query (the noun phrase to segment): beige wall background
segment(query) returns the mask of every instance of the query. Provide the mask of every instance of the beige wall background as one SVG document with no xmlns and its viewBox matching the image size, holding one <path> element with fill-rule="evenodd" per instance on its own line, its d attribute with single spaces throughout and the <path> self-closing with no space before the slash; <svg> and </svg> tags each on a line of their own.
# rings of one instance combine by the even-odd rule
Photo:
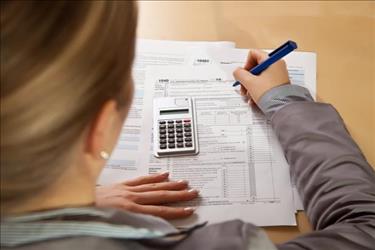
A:
<svg viewBox="0 0 375 250">
<path fill-rule="evenodd" d="M 142 38 L 181 40 L 224 40 L 233 41 L 241 48 L 275 48 L 289 39 L 297 41 L 300 51 L 311 51 L 317 53 L 317 93 L 320 101 L 333 104 L 340 113 L 353 137 L 356 141 L 373 167 L 375 166 L 375 1 L 369 1 L 163 1 L 140 1 L 139 6 L 139 17 L 138 36 Z M 294 237 L 299 234 L 310 230 L 309 223 L 303 213 L 298 213 L 298 227 L 278 227 L 266 229 L 268 233 L 275 242 L 281 242 Z"/>
</svg>

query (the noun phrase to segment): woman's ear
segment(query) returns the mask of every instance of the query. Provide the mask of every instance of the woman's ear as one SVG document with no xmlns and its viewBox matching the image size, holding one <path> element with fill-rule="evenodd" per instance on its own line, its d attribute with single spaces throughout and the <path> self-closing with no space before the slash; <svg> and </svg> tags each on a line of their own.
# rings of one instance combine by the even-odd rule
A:
<svg viewBox="0 0 375 250">
<path fill-rule="evenodd" d="M 91 124 L 86 138 L 84 147 L 87 160 L 94 161 L 101 161 L 103 164 L 103 160 L 107 160 L 115 145 L 118 139 L 121 129 L 123 121 L 122 115 L 120 113 L 117 108 L 117 103 L 113 100 L 109 100 L 105 102 L 98 114 Z"/>
</svg>

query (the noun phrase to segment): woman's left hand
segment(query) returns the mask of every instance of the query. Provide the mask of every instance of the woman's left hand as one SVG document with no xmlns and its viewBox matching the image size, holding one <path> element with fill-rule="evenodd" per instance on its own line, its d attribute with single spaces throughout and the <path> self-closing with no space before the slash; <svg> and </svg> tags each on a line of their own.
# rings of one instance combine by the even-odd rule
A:
<svg viewBox="0 0 375 250">
<path fill-rule="evenodd" d="M 174 207 L 166 206 L 165 204 L 182 201 L 186 201 L 191 200 L 197 197 L 199 192 L 193 189 L 188 190 L 188 181 L 169 181 L 168 178 L 169 174 L 167 173 L 139 177 L 138 178 L 109 186 L 100 186 L 96 188 L 96 205 L 100 207 L 114 207 L 134 212 L 140 213 L 149 214 L 167 219 L 183 218 L 189 216 L 194 213 L 194 208 L 190 207 Z"/>
</svg>

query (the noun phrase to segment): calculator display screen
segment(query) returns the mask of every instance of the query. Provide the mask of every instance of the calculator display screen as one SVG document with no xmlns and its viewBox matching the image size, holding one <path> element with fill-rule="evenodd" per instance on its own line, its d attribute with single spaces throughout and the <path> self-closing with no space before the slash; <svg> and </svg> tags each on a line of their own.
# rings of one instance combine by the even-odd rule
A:
<svg viewBox="0 0 375 250">
<path fill-rule="evenodd" d="M 170 115 L 181 114 L 185 114 L 189 113 L 189 109 L 180 109 L 176 110 L 160 110 L 160 115 Z"/>
</svg>

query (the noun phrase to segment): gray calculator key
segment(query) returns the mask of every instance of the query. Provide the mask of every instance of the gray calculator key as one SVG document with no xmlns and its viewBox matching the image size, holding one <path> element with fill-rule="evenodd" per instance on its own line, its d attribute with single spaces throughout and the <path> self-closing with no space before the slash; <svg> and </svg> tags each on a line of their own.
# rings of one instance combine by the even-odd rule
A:
<svg viewBox="0 0 375 250">
<path fill-rule="evenodd" d="M 166 144 L 160 144 L 160 149 L 166 149 Z"/>
<path fill-rule="evenodd" d="M 187 132 L 191 132 L 191 128 L 185 128 L 184 131 Z"/>
<path fill-rule="evenodd" d="M 181 133 L 177 133 L 177 137 L 179 138 L 183 137 L 183 134 Z"/>
<path fill-rule="evenodd" d="M 160 144 L 163 144 L 167 142 L 167 140 L 165 139 L 160 139 Z"/>
<path fill-rule="evenodd" d="M 186 133 L 185 134 L 186 137 L 191 137 L 193 135 L 189 132 L 188 132 Z"/>
<path fill-rule="evenodd" d="M 188 142 L 184 144 L 186 145 L 184 146 L 188 147 L 192 147 L 192 143 L 190 142 Z"/>
<path fill-rule="evenodd" d="M 173 124 L 175 122 L 173 120 L 169 120 L 168 123 L 169 124 Z"/>
<path fill-rule="evenodd" d="M 183 132 L 182 128 L 178 128 L 177 127 L 176 132 L 179 133 Z"/>
<path fill-rule="evenodd" d="M 192 140 L 192 138 L 190 137 L 186 137 L 185 140 L 187 142 L 191 142 Z"/>
<path fill-rule="evenodd" d="M 186 127 L 191 127 L 191 124 L 190 123 L 186 123 L 185 125 L 184 123 L 184 127 L 185 127 L 188 128 Z"/>
<path fill-rule="evenodd" d="M 168 138 L 174 138 L 174 136 L 175 138 L 174 133 L 169 133 L 168 136 Z"/>
<path fill-rule="evenodd" d="M 160 129 L 159 133 L 162 134 L 166 134 L 166 130 L 164 129 Z"/>
<path fill-rule="evenodd" d="M 174 128 L 174 124 L 168 124 L 168 128 Z"/>
<path fill-rule="evenodd" d="M 166 135 L 164 134 L 160 134 L 160 139 L 165 139 L 166 137 Z"/>
<path fill-rule="evenodd" d="M 184 146 L 183 143 L 177 143 L 177 147 L 181 148 L 182 147 Z"/>
<path fill-rule="evenodd" d="M 175 144 L 174 143 L 172 144 L 168 144 L 168 148 L 175 148 Z"/>
<path fill-rule="evenodd" d="M 169 140 L 168 138 L 168 143 L 175 143 L 175 142 L 174 138 L 170 138 Z"/>
<path fill-rule="evenodd" d="M 183 138 L 177 138 L 177 142 L 183 142 Z M 190 137 L 190 139 L 191 139 L 191 138 Z"/>
<path fill-rule="evenodd" d="M 160 124 L 159 129 L 165 129 L 166 127 L 166 125 L 161 125 Z"/>
<path fill-rule="evenodd" d="M 167 122 L 163 120 L 162 120 L 160 121 L 159 122 L 160 126 L 161 124 L 165 124 Z"/>
<path fill-rule="evenodd" d="M 168 133 L 174 133 L 175 132 L 174 129 L 168 129 Z"/>
</svg>

